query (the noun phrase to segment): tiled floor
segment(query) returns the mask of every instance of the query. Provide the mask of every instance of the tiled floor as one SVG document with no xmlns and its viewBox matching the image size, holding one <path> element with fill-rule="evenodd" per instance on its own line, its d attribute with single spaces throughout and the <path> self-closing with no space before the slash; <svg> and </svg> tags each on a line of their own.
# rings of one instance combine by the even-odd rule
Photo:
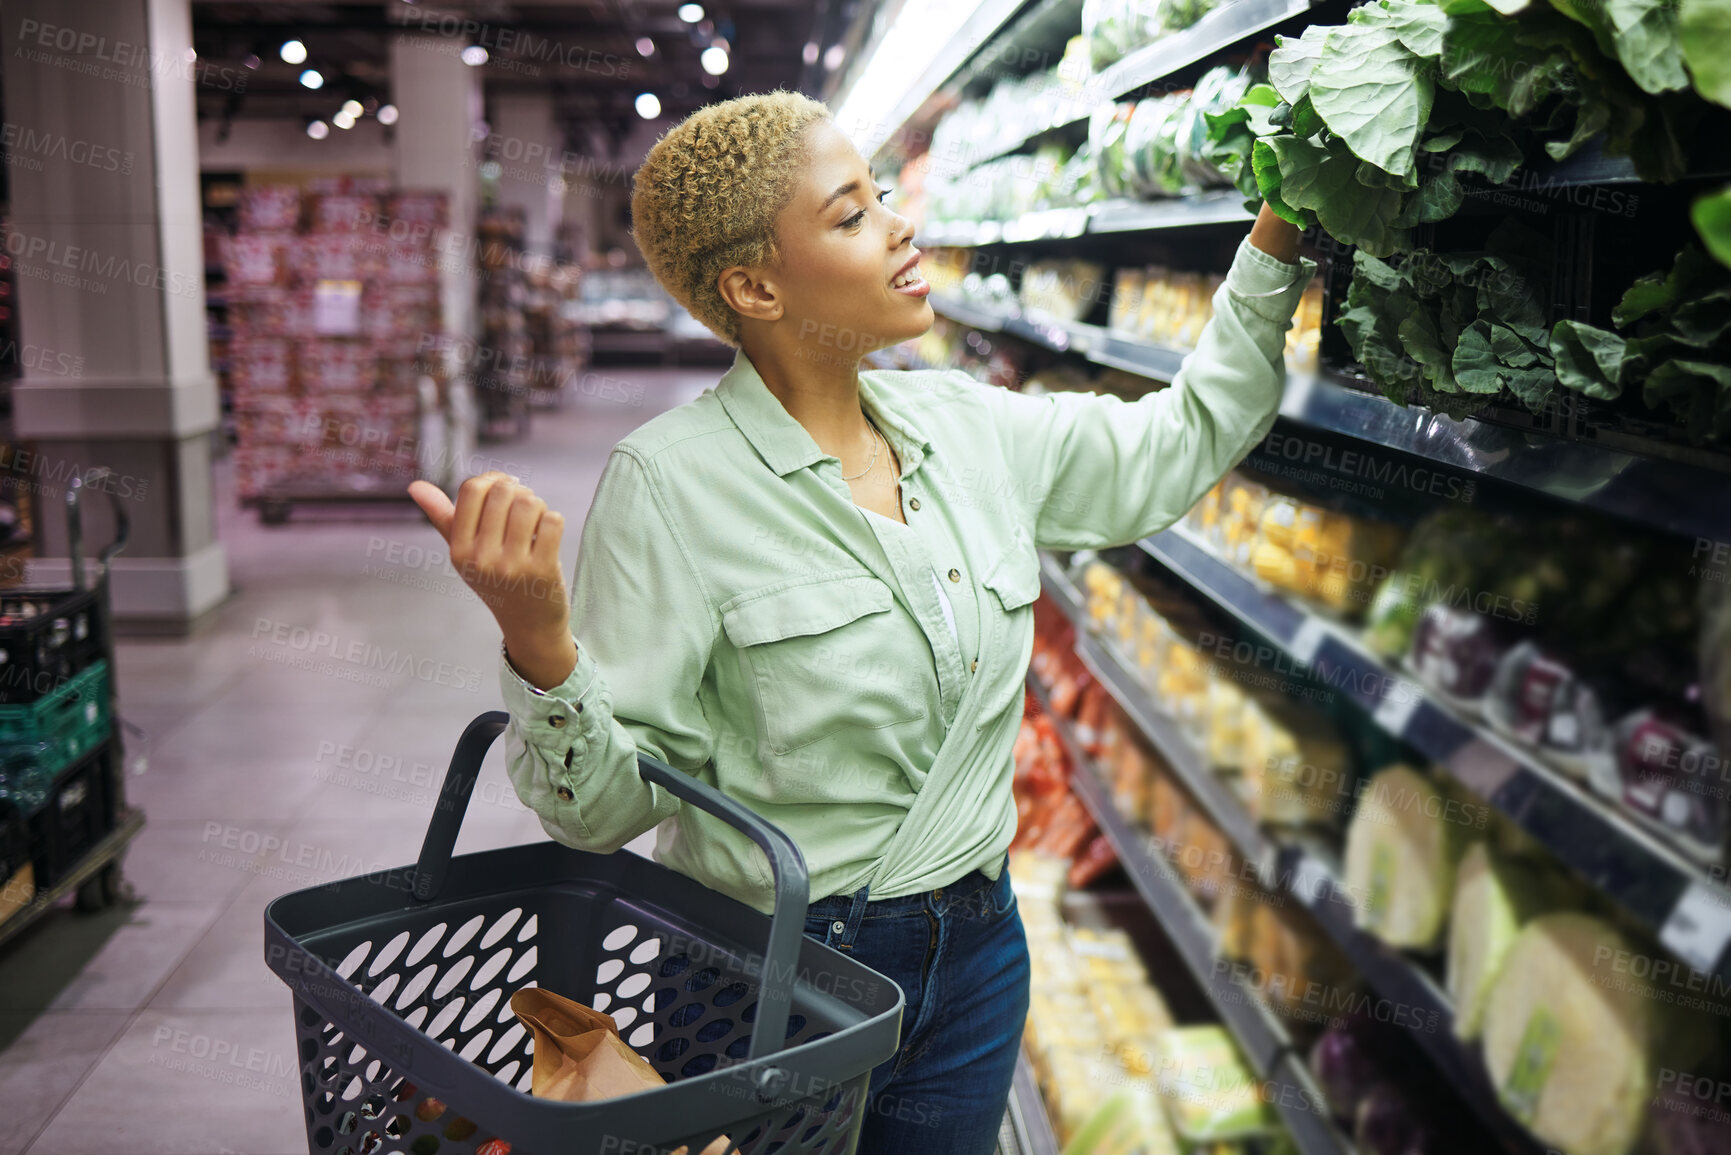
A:
<svg viewBox="0 0 1731 1155">
<path fill-rule="evenodd" d="M 125 859 L 125 874 L 141 901 L 94 916 L 55 911 L 0 955 L 0 1155 L 303 1155 L 306 1151 L 289 995 L 262 960 L 262 911 L 274 896 L 328 880 L 413 861 L 453 743 L 471 716 L 500 705 L 496 679 L 497 631 L 489 614 L 450 571 L 424 556 L 442 543 L 413 506 L 367 514 L 299 511 L 286 527 L 265 528 L 235 505 L 220 465 L 220 525 L 235 589 L 215 629 L 191 641 L 122 641 L 116 657 L 122 715 L 148 732 L 148 743 L 130 740 L 129 754 L 147 753 L 128 773 L 128 799 L 146 810 L 147 824 Z M 581 390 L 563 410 L 538 413 L 528 442 L 482 448 L 519 476 L 567 516 L 566 573 L 570 574 L 582 520 L 609 448 L 640 422 L 715 383 L 720 369 L 614 371 L 642 388 L 640 406 L 602 399 L 634 390 Z M 459 852 L 542 839 L 539 823 L 512 795 L 494 747 L 457 847 Z M 351 665 L 340 658 L 355 641 L 447 663 L 427 680 Z"/>
</svg>

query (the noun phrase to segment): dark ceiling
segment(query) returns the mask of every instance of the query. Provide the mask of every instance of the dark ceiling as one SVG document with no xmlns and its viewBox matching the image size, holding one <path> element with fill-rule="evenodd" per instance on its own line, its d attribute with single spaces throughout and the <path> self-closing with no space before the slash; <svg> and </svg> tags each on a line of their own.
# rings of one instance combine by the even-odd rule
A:
<svg viewBox="0 0 1731 1155">
<path fill-rule="evenodd" d="M 660 98 L 664 115 L 677 118 L 704 103 L 781 86 L 819 94 L 826 78 L 820 52 L 844 38 L 870 0 L 714 0 L 704 3 L 705 19 L 694 26 L 678 18 L 679 0 L 458 0 L 430 5 L 388 0 L 346 3 L 339 0 L 192 0 L 195 49 L 213 78 L 248 68 L 243 92 L 231 83 L 201 83 L 197 108 L 201 120 L 329 117 L 349 96 L 368 104 L 390 101 L 389 46 L 391 37 L 405 32 L 443 37 L 457 45 L 480 44 L 490 56 L 481 68 L 485 94 L 549 90 L 568 146 L 581 154 L 598 133 L 613 147 L 640 122 L 633 105 L 637 94 L 650 90 Z M 732 63 L 714 88 L 707 87 L 698 56 L 716 34 L 728 38 Z M 307 63 L 292 66 L 279 58 L 278 47 L 289 38 L 302 40 L 309 52 Z M 322 71 L 326 83 L 317 91 L 302 88 L 297 77 L 308 66 Z M 650 58 L 640 56 L 635 42 L 646 35 L 656 44 Z M 806 64 L 808 40 L 818 43 L 819 64 Z"/>
</svg>

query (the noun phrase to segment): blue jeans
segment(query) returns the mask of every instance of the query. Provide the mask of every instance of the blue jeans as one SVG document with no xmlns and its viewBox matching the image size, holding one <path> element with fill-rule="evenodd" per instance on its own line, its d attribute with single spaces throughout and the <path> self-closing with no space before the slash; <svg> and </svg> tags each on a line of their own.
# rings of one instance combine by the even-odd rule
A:
<svg viewBox="0 0 1731 1155">
<path fill-rule="evenodd" d="M 921 894 L 868 902 L 866 890 L 824 899 L 810 906 L 803 932 L 894 980 L 905 996 L 900 1045 L 895 1055 L 874 1069 L 858 1155 L 993 1155 L 1011 1084 L 1029 1001 L 1029 953 L 1006 867 L 995 884 L 976 870 L 952 884 Z"/>
</svg>

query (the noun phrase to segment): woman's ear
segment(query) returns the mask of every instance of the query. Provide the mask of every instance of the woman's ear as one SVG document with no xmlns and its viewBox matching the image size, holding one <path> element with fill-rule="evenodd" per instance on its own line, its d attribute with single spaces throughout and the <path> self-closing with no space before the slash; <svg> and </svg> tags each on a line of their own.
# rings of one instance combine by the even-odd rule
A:
<svg viewBox="0 0 1731 1155">
<path fill-rule="evenodd" d="M 776 288 L 756 270 L 745 266 L 733 266 L 723 271 L 718 277 L 717 288 L 723 300 L 743 317 L 763 321 L 780 319 L 784 307 L 778 297 Z"/>
</svg>

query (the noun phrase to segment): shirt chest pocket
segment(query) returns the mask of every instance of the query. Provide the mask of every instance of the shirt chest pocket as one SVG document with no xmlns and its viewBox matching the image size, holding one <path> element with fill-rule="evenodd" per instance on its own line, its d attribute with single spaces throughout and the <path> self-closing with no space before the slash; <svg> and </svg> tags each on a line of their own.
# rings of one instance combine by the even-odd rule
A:
<svg viewBox="0 0 1731 1155">
<path fill-rule="evenodd" d="M 1013 617 L 1017 611 L 1032 604 L 1041 592 L 1040 564 L 1037 551 L 1031 545 L 1018 541 L 1004 550 L 993 564 L 982 583 L 994 593 L 1004 612 Z"/>
<path fill-rule="evenodd" d="M 992 594 L 988 603 L 993 610 L 993 633 L 997 657 L 984 692 L 977 728 L 984 728 L 1007 709 L 1020 707 L 1025 677 L 1032 650 L 1032 606 L 1041 592 L 1039 558 L 1031 544 L 1017 542 L 1004 550 L 989 568 L 981 582 Z"/>
<path fill-rule="evenodd" d="M 755 697 L 760 736 L 771 753 L 783 755 L 842 730 L 878 729 L 926 717 L 923 670 L 899 641 L 892 618 L 893 600 L 889 587 L 875 577 L 845 576 L 740 596 L 721 607 L 722 628 L 731 643 L 739 650 L 742 674 Z"/>
</svg>

